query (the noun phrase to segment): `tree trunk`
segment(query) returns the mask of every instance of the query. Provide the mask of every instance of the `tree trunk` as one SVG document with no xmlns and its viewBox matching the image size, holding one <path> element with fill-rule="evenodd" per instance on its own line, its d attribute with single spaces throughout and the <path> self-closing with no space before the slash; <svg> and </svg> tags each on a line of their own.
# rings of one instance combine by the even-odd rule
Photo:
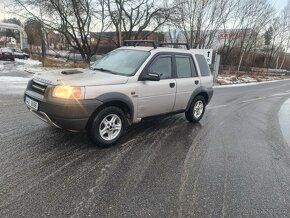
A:
<svg viewBox="0 0 290 218">
<path fill-rule="evenodd" d="M 239 72 L 240 70 L 241 65 L 244 57 L 245 51 L 244 49 L 241 54 L 238 67 L 237 71 Z"/>
</svg>

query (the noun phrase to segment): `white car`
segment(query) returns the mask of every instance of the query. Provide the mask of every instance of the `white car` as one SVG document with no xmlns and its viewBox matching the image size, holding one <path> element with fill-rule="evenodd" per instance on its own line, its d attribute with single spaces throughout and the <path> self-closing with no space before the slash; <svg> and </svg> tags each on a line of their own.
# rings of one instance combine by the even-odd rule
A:
<svg viewBox="0 0 290 218">
<path fill-rule="evenodd" d="M 206 106 L 210 101 L 213 95 L 213 79 L 208 65 L 204 56 L 199 54 L 197 50 L 192 50 L 157 47 L 153 41 L 153 47 L 125 46 L 112 51 L 96 62 L 88 69 L 78 69 L 37 73 L 28 84 L 24 98 L 26 105 L 33 114 L 56 127 L 76 131 L 85 130 L 91 140 L 101 147 L 106 147 L 116 142 L 125 132 L 127 127 L 132 124 L 137 123 L 146 118 L 168 114 L 184 113 L 189 122 L 198 122 L 203 116 Z M 127 41 L 127 43 L 140 43 L 140 41 Z"/>
</svg>

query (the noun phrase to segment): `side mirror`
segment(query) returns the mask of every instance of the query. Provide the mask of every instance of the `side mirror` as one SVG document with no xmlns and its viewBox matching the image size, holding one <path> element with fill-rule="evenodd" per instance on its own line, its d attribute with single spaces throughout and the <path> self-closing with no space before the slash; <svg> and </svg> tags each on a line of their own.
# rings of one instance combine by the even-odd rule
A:
<svg viewBox="0 0 290 218">
<path fill-rule="evenodd" d="M 143 81 L 160 81 L 160 75 L 157 73 L 149 72 L 151 73 L 149 73 L 142 75 L 140 80 Z"/>
</svg>

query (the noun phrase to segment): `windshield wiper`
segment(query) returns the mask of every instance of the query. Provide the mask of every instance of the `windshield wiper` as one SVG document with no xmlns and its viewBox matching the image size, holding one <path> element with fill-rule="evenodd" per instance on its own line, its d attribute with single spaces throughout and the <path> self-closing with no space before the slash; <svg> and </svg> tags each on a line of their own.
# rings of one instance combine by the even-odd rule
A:
<svg viewBox="0 0 290 218">
<path fill-rule="evenodd" d="M 107 72 L 113 74 L 117 74 L 117 73 L 107 69 L 101 68 L 91 68 L 94 70 L 98 70 L 103 72 Z"/>
</svg>

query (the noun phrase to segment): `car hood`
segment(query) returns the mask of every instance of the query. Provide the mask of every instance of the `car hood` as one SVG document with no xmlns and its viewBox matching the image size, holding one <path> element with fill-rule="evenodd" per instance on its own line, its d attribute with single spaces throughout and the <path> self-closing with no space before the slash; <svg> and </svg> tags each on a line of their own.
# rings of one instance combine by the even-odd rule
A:
<svg viewBox="0 0 290 218">
<path fill-rule="evenodd" d="M 81 69 L 78 68 L 74 69 L 68 69 L 49 71 L 36 73 L 33 78 L 33 79 L 47 84 L 56 85 L 60 85 L 81 86 L 111 85 L 120 84 L 124 84 L 128 81 L 129 77 L 112 74 L 88 69 Z"/>
</svg>

